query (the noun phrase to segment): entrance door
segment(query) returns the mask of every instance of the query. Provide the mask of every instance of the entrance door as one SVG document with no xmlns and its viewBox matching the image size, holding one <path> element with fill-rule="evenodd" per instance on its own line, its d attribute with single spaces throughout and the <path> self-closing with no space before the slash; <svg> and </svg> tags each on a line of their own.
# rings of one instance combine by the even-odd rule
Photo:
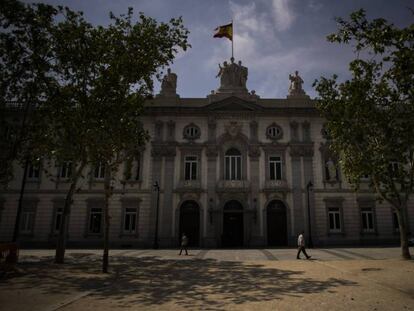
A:
<svg viewBox="0 0 414 311">
<path fill-rule="evenodd" d="M 287 217 L 286 208 L 282 201 L 275 200 L 275 201 L 270 202 L 267 208 L 267 240 L 269 246 L 287 246 Z"/>
<path fill-rule="evenodd" d="M 222 246 L 227 247 L 238 247 L 243 246 L 243 233 L 244 235 L 243 226 L 243 208 L 241 204 L 237 201 L 233 200 L 226 203 L 223 210 L 223 225 Z"/>
<path fill-rule="evenodd" d="M 189 240 L 189 246 L 199 246 L 200 228 L 200 212 L 198 204 L 194 201 L 186 201 L 181 205 L 180 210 L 180 214 L 179 237 L 179 243 L 181 243 L 181 238 L 183 233 L 185 233 Z"/>
</svg>

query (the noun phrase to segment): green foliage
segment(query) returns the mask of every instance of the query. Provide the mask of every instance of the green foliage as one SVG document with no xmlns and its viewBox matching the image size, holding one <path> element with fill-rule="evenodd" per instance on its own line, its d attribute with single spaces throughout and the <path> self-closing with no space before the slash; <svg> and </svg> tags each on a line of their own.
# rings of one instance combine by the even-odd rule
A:
<svg viewBox="0 0 414 311">
<path fill-rule="evenodd" d="M 33 107 L 40 105 L 56 80 L 52 76 L 52 54 L 51 35 L 50 31 L 53 24 L 53 20 L 58 12 L 54 7 L 43 4 L 38 4 L 31 6 L 27 6 L 17 1 L 9 0 L 3 0 L 0 12 L 0 124 L 1 146 L 2 152 L 0 158 L 0 182 L 7 183 L 12 177 L 12 161 L 26 157 L 21 147 L 29 145 L 27 134 L 29 130 L 30 118 Z M 13 110 L 10 106 L 17 108 Z"/>
<path fill-rule="evenodd" d="M 398 210 L 406 200 L 413 189 L 414 108 L 414 25 L 400 29 L 383 19 L 367 20 L 363 9 L 351 14 L 349 22 L 338 18 L 339 31 L 327 37 L 329 41 L 347 44 L 353 42 L 358 57 L 350 63 L 349 68 L 352 75 L 352 80 L 339 83 L 336 76 L 329 78 L 322 78 L 314 84 L 320 96 L 317 106 L 327 121 L 327 129 L 332 138 L 332 148 L 340 157 L 343 170 L 352 183 L 358 187 L 362 175 L 369 175 L 373 185 L 382 198 L 390 202 Z M 398 161 L 398 168 L 389 164 Z"/>
<path fill-rule="evenodd" d="M 189 31 L 183 26 L 182 18 L 172 19 L 167 23 L 160 23 L 140 12 L 136 21 L 132 9 L 118 17 L 110 14 L 110 24 L 106 26 L 95 26 L 86 21 L 81 12 L 75 12 L 66 7 L 55 7 L 41 4 L 25 5 L 18 1 L 5 0 L 5 8 L 0 14 L 0 25 L 4 31 L 1 35 L 0 51 L 4 55 L 1 59 L 1 103 L 3 108 L 12 101 L 24 106 L 30 112 L 30 121 L 24 124 L 21 137 L 13 146 L 19 146 L 19 151 L 12 154 L 11 161 L 20 153 L 22 158 L 35 161 L 41 158 L 52 159 L 59 163 L 71 160 L 73 169 L 64 209 L 55 262 L 63 262 L 67 222 L 73 195 L 85 168 L 99 162 L 106 163 L 107 175 L 114 177 L 120 163 L 133 158 L 149 137 L 141 122 L 144 102 L 153 92 L 153 77 L 159 78 L 160 71 L 171 63 L 179 49 L 186 50 L 189 46 L 187 39 Z M 105 189 L 109 189 L 109 179 L 105 177 Z"/>
</svg>

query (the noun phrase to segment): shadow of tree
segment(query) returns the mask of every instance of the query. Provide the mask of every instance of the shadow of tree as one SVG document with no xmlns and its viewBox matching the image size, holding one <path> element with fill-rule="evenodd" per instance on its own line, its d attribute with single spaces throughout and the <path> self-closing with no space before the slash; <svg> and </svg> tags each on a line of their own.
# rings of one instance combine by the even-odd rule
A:
<svg viewBox="0 0 414 311">
<path fill-rule="evenodd" d="M 184 260 L 163 259 L 158 257 L 111 257 L 111 273 L 106 275 L 101 273 L 101 258 L 92 254 L 79 256 L 75 254 L 67 256 L 66 265 L 55 265 L 52 257 L 44 257 L 40 260 L 32 261 L 28 258 L 18 266 L 23 272 L 22 277 L 13 278 L 13 286 L 21 290 L 36 287 L 46 294 L 70 294 L 74 292 L 92 291 L 91 295 L 95 299 L 104 301 L 108 299 L 118 307 L 129 307 L 133 305 L 148 306 L 172 302 L 179 305 L 193 309 L 216 310 L 221 310 L 230 304 L 242 304 L 248 302 L 260 302 L 278 299 L 282 299 L 286 296 L 299 296 L 312 293 L 327 292 L 335 292 L 334 288 L 341 286 L 357 286 L 357 283 L 343 279 L 332 278 L 321 280 L 306 277 L 304 271 L 295 271 L 266 267 L 264 265 L 230 261 L 219 261 L 211 259 L 202 260 L 193 258 Z M 0 284 L 0 289 L 8 283 Z"/>
</svg>

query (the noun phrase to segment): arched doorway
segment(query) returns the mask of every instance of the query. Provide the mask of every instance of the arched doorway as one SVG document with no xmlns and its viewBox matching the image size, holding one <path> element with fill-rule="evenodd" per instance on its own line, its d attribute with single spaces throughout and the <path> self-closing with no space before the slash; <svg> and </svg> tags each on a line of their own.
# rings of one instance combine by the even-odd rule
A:
<svg viewBox="0 0 414 311">
<path fill-rule="evenodd" d="M 287 214 L 286 207 L 282 201 L 278 200 L 274 200 L 269 203 L 267 207 L 267 241 L 269 246 L 287 246 Z"/>
<path fill-rule="evenodd" d="M 180 210 L 179 235 L 179 243 L 181 242 L 181 238 L 183 233 L 185 233 L 189 240 L 189 246 L 199 246 L 200 232 L 200 209 L 198 205 L 195 201 L 186 201 L 181 205 Z"/>
<path fill-rule="evenodd" d="M 227 202 L 224 206 L 223 211 L 223 227 L 222 242 L 222 246 L 227 247 L 236 247 L 243 246 L 243 207 L 239 201 L 232 200 Z"/>
</svg>

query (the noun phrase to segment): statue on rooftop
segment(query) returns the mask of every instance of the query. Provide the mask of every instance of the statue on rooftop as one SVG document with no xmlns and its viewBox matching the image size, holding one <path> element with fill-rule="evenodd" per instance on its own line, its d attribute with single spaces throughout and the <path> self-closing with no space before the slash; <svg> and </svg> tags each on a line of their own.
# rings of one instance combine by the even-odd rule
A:
<svg viewBox="0 0 414 311">
<path fill-rule="evenodd" d="M 248 76 L 248 71 L 247 67 L 243 66 L 240 60 L 238 64 L 234 63 L 234 58 L 232 58 L 230 64 L 227 63 L 227 61 L 224 61 L 223 66 L 219 63 L 219 71 L 215 78 L 220 77 L 220 87 L 218 92 L 227 92 L 231 91 L 236 92 L 246 92 L 247 94 L 246 84 Z"/>
<path fill-rule="evenodd" d="M 289 95 L 304 95 L 305 93 L 302 87 L 303 83 L 304 83 L 303 79 L 299 76 L 298 71 L 295 71 L 295 75 L 289 75 L 289 79 L 291 82 L 289 89 Z"/>
<path fill-rule="evenodd" d="M 161 84 L 161 89 L 160 93 L 164 95 L 167 94 L 176 94 L 177 80 L 177 76 L 175 73 L 171 72 L 171 69 L 169 68 L 167 69 L 167 73 L 163 78 Z"/>
</svg>

